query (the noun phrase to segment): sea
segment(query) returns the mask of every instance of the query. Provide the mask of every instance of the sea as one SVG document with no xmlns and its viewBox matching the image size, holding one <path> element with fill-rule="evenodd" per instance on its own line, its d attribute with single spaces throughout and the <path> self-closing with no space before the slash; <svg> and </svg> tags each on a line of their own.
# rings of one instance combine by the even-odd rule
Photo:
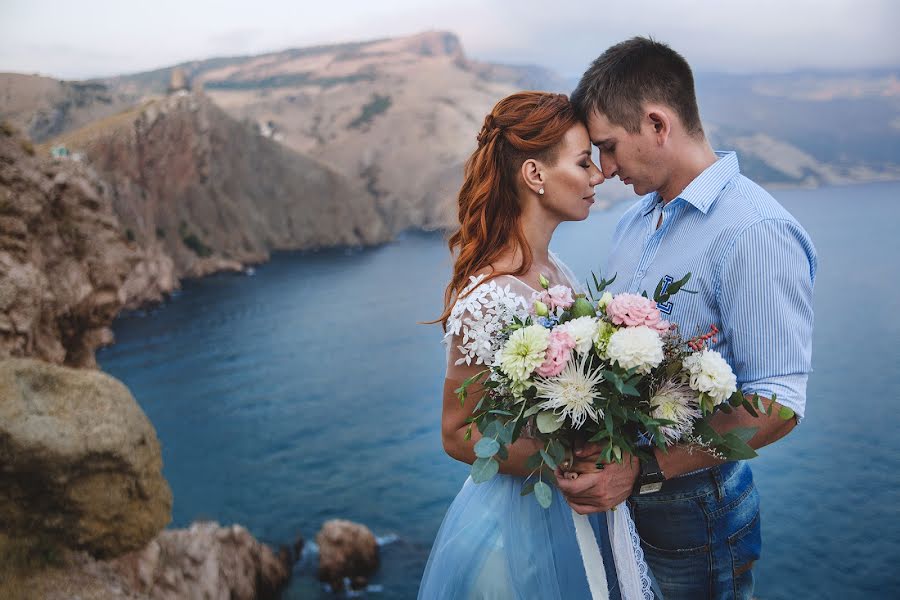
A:
<svg viewBox="0 0 900 600">
<path fill-rule="evenodd" d="M 444 454 L 440 439 L 441 394 L 446 359 L 439 326 L 419 324 L 438 317 L 451 265 L 444 235 L 409 231 L 390 244 L 368 249 L 341 248 L 311 252 L 285 252 L 243 274 L 221 274 L 184 282 L 182 289 L 158 307 L 123 314 L 112 324 L 116 343 L 97 352 L 100 368 L 126 384 L 155 427 L 161 443 L 165 475 L 174 494 L 172 528 L 186 527 L 198 519 L 243 524 L 257 538 L 276 547 L 304 537 L 306 547 L 284 598 L 335 598 L 315 578 L 317 531 L 326 520 L 340 518 L 362 523 L 375 532 L 381 546 L 381 567 L 361 597 L 386 600 L 414 598 L 429 551 L 445 511 L 466 477 L 469 468 Z M 810 233 L 820 256 L 815 291 L 814 371 L 809 378 L 806 418 L 788 437 L 764 449 L 752 464 L 762 503 L 763 554 L 756 569 L 756 597 L 762 600 L 806 598 L 858 599 L 900 597 L 900 326 L 900 240 L 900 182 L 887 182 L 815 189 L 774 190 L 774 194 Z M 628 204 L 618 204 L 581 222 L 561 224 L 550 246 L 582 278 L 603 267 L 614 225 Z"/>
</svg>

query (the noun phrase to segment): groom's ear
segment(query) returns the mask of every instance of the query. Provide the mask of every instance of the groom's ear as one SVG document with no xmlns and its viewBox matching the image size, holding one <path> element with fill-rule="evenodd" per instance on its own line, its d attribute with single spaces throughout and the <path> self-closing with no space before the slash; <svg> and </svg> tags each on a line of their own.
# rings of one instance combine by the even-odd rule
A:
<svg viewBox="0 0 900 600">
<path fill-rule="evenodd" d="M 521 169 L 521 173 L 526 186 L 536 193 L 545 185 L 545 179 L 543 173 L 543 167 L 539 162 L 534 159 L 528 159 L 523 162 Z"/>
<path fill-rule="evenodd" d="M 652 108 L 648 111 L 647 115 L 650 125 L 659 145 L 664 145 L 668 138 L 671 132 L 671 128 L 672 124 L 671 119 L 667 111 L 661 108 Z"/>
</svg>

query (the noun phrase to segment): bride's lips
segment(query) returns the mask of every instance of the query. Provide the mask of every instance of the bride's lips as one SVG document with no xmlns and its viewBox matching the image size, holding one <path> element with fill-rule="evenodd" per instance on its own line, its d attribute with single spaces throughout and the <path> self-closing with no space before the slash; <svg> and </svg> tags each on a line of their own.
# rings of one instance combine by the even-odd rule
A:
<svg viewBox="0 0 900 600">
<path fill-rule="evenodd" d="M 584 197 L 582 198 L 585 200 L 591 202 L 589 203 L 594 203 L 595 201 L 595 194 L 591 194 L 590 196 Z"/>
</svg>

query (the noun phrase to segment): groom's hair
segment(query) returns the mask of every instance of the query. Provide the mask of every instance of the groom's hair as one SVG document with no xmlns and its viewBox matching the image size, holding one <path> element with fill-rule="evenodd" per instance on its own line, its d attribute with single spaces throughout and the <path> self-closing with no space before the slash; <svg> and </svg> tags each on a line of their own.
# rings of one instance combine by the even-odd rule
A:
<svg viewBox="0 0 900 600">
<path fill-rule="evenodd" d="M 605 116 L 612 124 L 621 126 L 631 133 L 637 133 L 640 129 L 643 107 L 646 102 L 656 102 L 664 104 L 674 109 L 690 135 L 703 135 L 695 93 L 692 71 L 686 60 L 667 45 L 646 37 L 635 37 L 610 47 L 592 63 L 582 77 L 570 98 L 580 119 L 585 121 L 594 110 Z"/>
</svg>

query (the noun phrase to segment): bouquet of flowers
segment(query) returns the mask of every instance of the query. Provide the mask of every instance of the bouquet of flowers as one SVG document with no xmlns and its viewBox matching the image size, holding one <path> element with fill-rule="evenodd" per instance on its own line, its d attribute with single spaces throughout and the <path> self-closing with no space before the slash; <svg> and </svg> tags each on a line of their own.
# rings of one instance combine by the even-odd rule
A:
<svg viewBox="0 0 900 600">
<path fill-rule="evenodd" d="M 553 494 L 546 481 L 555 482 L 554 469 L 571 465 L 573 446 L 587 441 L 605 444 L 596 466 L 623 460 L 623 455 L 646 456 L 655 445 L 665 451 L 670 444 L 688 443 L 725 460 L 749 459 L 757 455 L 747 443 L 759 428 L 741 426 L 721 435 L 708 424 L 714 413 L 742 407 L 755 416 L 765 409 L 757 396 L 748 399 L 737 389 L 735 374 L 719 353 L 708 348 L 710 339 L 714 344 L 720 331 L 713 325 L 708 332 L 685 340 L 679 335 L 677 326 L 662 319 L 656 305 L 683 291 L 691 273 L 667 286 L 661 281 L 652 297 L 625 293 L 614 296 L 605 289 L 615 280 L 594 279 L 589 298 L 563 285 L 553 285 L 541 275 L 542 291 L 534 293 L 529 314 L 516 315 L 510 324 L 496 334 L 498 350 L 490 367 L 463 382 L 455 392 L 464 404 L 470 385 L 479 384 L 485 389 L 470 419 L 465 439 L 471 439 L 473 425 L 482 434 L 474 449 L 477 457 L 470 473 L 476 483 L 487 481 L 499 471 L 499 461 L 509 458 L 507 447 L 524 434 L 542 441 L 542 448 L 528 459 L 527 468 L 531 470 L 521 494 L 534 493 L 538 503 L 549 508 Z M 784 408 L 780 417 L 791 418 L 790 409 Z"/>
</svg>

